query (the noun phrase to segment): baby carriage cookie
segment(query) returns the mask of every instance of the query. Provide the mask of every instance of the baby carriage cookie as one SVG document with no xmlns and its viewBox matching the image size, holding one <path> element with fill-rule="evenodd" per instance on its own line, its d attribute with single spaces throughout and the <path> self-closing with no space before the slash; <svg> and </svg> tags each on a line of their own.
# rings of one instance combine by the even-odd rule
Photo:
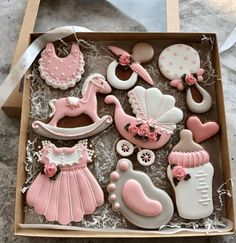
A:
<svg viewBox="0 0 236 243">
<path fill-rule="evenodd" d="M 75 222 L 79 222 L 83 219 L 84 215 L 91 214 L 95 211 L 96 207 L 103 205 L 104 201 L 104 197 L 102 189 L 92 174 L 87 167 L 87 163 L 90 163 L 93 151 L 87 149 L 87 140 L 79 142 L 74 146 L 58 148 L 50 142 L 44 141 L 42 150 L 39 153 L 39 157 L 38 161 L 44 165 L 43 173 L 39 173 L 27 192 L 26 199 L 27 204 L 34 209 L 37 214 L 44 215 L 48 221 L 56 221 L 62 224 L 67 224 L 73 221 Z"/>
<path fill-rule="evenodd" d="M 113 211 L 120 211 L 124 216 L 127 219 L 135 225 L 142 228 L 150 229 L 154 229 L 159 227 L 168 223 L 172 217 L 174 210 L 173 204 L 171 199 L 167 193 L 160 189 L 156 188 L 153 184 L 151 180 L 144 172 L 138 171 L 133 170 L 133 167 L 131 161 L 125 158 L 118 160 L 116 170 L 111 173 L 111 182 L 108 186 L 107 189 L 109 193 L 109 200 L 112 205 Z"/>
<path fill-rule="evenodd" d="M 62 90 L 65 90 L 71 87 L 74 87 L 76 83 L 80 81 L 82 76 L 84 72 L 84 67 L 85 63 L 84 61 L 84 57 L 77 43 L 72 43 L 70 54 L 67 56 L 62 58 L 57 56 L 55 50 L 53 43 L 47 43 L 46 48 L 42 51 L 41 56 L 39 60 L 39 70 L 41 78 L 50 86 L 54 88 L 58 88 Z"/>
<path fill-rule="evenodd" d="M 129 100 L 135 116 L 132 116 L 125 113 L 119 101 L 115 96 L 109 95 L 105 98 L 105 104 L 115 104 L 114 120 L 117 128 L 122 137 L 130 141 L 122 140 L 118 143 L 117 152 L 123 156 L 129 156 L 133 151 L 132 143 L 139 147 L 146 149 L 146 150 L 138 152 L 138 160 L 141 164 L 145 165 L 145 164 L 149 165 L 154 162 L 153 152 L 147 149 L 158 149 L 167 143 L 176 127 L 176 124 L 183 118 L 183 114 L 180 109 L 175 107 L 175 100 L 173 96 L 167 95 L 163 95 L 159 89 L 153 88 L 146 89 L 140 86 L 136 86 L 135 88 L 128 92 Z"/>
<path fill-rule="evenodd" d="M 168 159 L 170 164 L 167 169 L 167 174 L 170 181 L 175 192 L 176 203 L 179 215 L 183 218 L 188 219 L 198 219 L 207 217 L 211 215 L 213 211 L 212 188 L 212 180 L 214 172 L 214 169 L 210 161 L 209 153 L 200 145 L 194 142 L 192 138 L 192 131 L 185 129 L 180 132 L 180 140 L 178 144 L 174 146 L 170 154 Z"/>
<path fill-rule="evenodd" d="M 89 137 L 94 135 L 102 131 L 111 125 L 113 117 L 106 115 L 101 118 L 97 116 L 97 102 L 96 93 L 102 93 L 106 94 L 111 92 L 111 88 L 108 83 L 102 75 L 96 73 L 89 76 L 85 81 L 83 85 L 82 92 L 82 98 L 74 97 L 69 97 L 51 100 L 49 103 L 52 111 L 49 116 L 52 117 L 51 121 L 47 124 L 40 121 L 34 121 L 32 125 L 35 132 L 43 136 L 50 138 L 64 140 L 79 139 Z M 66 128 L 56 127 L 59 120 L 66 116 L 71 117 L 75 117 L 82 114 L 86 114 L 93 120 L 93 124 L 85 126 L 73 128 Z"/>
<path fill-rule="evenodd" d="M 209 93 L 198 84 L 203 80 L 203 76 L 204 70 L 200 66 L 200 59 L 199 55 L 195 49 L 187 45 L 183 44 L 176 44 L 166 47 L 161 53 L 158 60 L 159 68 L 161 72 L 167 79 L 171 80 L 170 85 L 180 90 L 187 89 L 186 100 L 188 106 L 191 111 L 197 113 L 202 113 L 207 112 L 211 108 L 212 104 L 212 99 Z M 202 102 L 197 102 L 193 99 L 191 91 L 191 86 L 195 86 L 198 91 L 202 97 Z"/>
<path fill-rule="evenodd" d="M 148 43 L 140 42 L 135 45 L 132 50 L 132 54 L 130 54 L 126 51 L 118 47 L 114 46 L 109 46 L 108 49 L 115 55 L 119 58 L 117 62 L 117 59 L 110 63 L 107 69 L 107 79 L 111 86 L 117 89 L 126 90 L 134 86 L 137 81 L 139 75 L 144 81 L 145 81 L 150 84 L 153 85 L 153 81 L 149 74 L 148 73 L 140 63 L 144 63 L 149 61 L 153 58 L 154 54 L 154 50 L 152 46 Z M 116 68 L 120 65 L 125 68 L 130 68 L 133 72 L 129 79 L 127 80 L 122 80 L 117 77 L 116 72 Z"/>
</svg>

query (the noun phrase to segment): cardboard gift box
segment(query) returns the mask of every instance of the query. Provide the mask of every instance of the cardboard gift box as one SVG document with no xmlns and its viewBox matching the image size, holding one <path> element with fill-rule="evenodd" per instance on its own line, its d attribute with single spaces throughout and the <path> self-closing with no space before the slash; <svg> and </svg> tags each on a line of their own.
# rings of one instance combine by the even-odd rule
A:
<svg viewBox="0 0 236 243">
<path fill-rule="evenodd" d="M 52 225 L 46 225 L 39 227 L 34 227 L 34 225 L 25 224 L 25 216 L 24 212 L 25 196 L 21 191 L 24 186 L 26 174 L 24 162 L 26 158 L 26 146 L 28 138 L 28 129 L 30 125 L 30 119 L 29 115 L 30 111 L 30 81 L 25 78 L 24 83 L 21 124 L 19 150 L 17 173 L 16 204 L 15 209 L 15 234 L 25 236 L 59 237 L 69 237 L 88 238 L 92 237 L 109 238 L 121 237 L 128 238 L 138 237 L 151 238 L 166 237 L 209 236 L 233 234 L 235 228 L 230 226 L 228 231 L 216 231 L 207 233 L 198 231 L 194 232 L 189 232 L 185 231 L 174 234 L 161 234 L 157 231 L 143 230 L 110 229 L 110 230 L 97 229 L 97 230 L 82 228 L 78 230 L 73 229 L 62 226 L 54 230 Z M 223 183 L 231 178 L 231 174 L 229 157 L 227 139 L 227 134 L 225 117 L 223 93 L 220 68 L 219 56 L 216 35 L 212 33 L 110 33 L 92 32 L 90 33 L 77 33 L 78 38 L 95 41 L 136 41 L 146 41 L 150 42 L 155 41 L 168 41 L 168 43 L 200 43 L 203 36 L 210 39 L 214 39 L 211 60 L 212 58 L 212 65 L 215 71 L 214 82 L 215 105 L 213 109 L 217 109 L 218 118 L 218 122 L 221 128 L 219 135 L 219 150 L 217 156 L 219 155 L 221 163 L 217 168 L 222 168 Z M 232 197 L 225 197 L 225 218 L 234 224 L 234 206 Z M 232 185 L 228 182 L 224 188 L 232 193 Z M 31 34 L 31 41 L 35 40 L 40 34 L 33 33 L 35 34 Z M 65 40 L 73 40 L 74 36 L 71 36 Z"/>
</svg>

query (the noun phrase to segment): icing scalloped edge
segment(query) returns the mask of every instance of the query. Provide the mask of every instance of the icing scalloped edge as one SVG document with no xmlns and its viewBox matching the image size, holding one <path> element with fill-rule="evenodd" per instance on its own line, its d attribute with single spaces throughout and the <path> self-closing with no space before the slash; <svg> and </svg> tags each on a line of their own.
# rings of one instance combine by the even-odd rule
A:
<svg viewBox="0 0 236 243">
<path fill-rule="evenodd" d="M 79 61 L 80 62 L 79 67 L 76 68 L 80 70 L 76 72 L 75 78 L 68 80 L 61 80 L 60 84 L 56 79 L 54 79 L 48 75 L 48 72 L 45 72 L 43 66 L 41 66 L 42 64 L 42 56 L 38 61 L 40 65 L 39 65 L 38 69 L 40 73 L 40 77 L 45 81 L 47 85 L 51 86 L 56 89 L 66 90 L 67 89 L 71 87 L 74 87 L 76 83 L 80 81 L 83 74 L 85 72 L 84 67 L 85 65 L 84 56 L 82 52 L 80 52 L 80 57 L 81 57 Z"/>
</svg>

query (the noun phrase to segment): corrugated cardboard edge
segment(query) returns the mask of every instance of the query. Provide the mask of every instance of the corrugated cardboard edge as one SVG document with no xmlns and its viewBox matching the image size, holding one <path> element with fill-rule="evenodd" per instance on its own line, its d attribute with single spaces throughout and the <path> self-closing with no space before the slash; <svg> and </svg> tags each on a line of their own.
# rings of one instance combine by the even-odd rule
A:
<svg viewBox="0 0 236 243">
<path fill-rule="evenodd" d="M 28 0 L 24 18 L 17 45 L 13 59 L 12 66 L 13 66 L 26 49 L 28 45 L 29 39 L 29 33 L 33 32 L 40 4 L 40 0 Z M 9 97 L 3 106 L 2 109 L 8 117 L 20 117 L 21 112 L 22 98 L 22 92 L 19 92 L 19 84 Z M 179 26 L 179 0 L 166 0 L 167 18 L 167 32 L 178 32 L 180 27 Z"/>
<path fill-rule="evenodd" d="M 15 52 L 13 58 L 11 67 L 13 67 L 18 60 L 27 48 L 29 43 L 29 37 L 31 32 L 33 32 L 38 12 L 40 1 L 41 0 L 28 0 L 22 25 L 17 44 Z M 7 100 L 2 107 L 3 112 L 9 117 L 20 117 L 21 112 L 22 98 L 22 92 L 19 92 L 20 83 L 11 94 L 8 98 Z"/>
<path fill-rule="evenodd" d="M 19 149 L 19 154 L 17 172 L 16 204 L 15 211 L 15 234 L 23 236 L 54 237 L 62 237 L 95 238 L 137 238 L 135 237 L 144 238 L 188 237 L 203 236 L 214 236 L 234 234 L 235 228 L 232 231 L 219 233 L 215 232 L 207 234 L 205 233 L 179 233 L 172 235 L 162 235 L 145 233 L 129 233 L 125 232 L 109 233 L 109 232 L 105 234 L 100 232 L 82 231 L 78 231 L 70 232 L 72 231 L 29 229 L 22 229 L 19 224 L 24 223 L 24 209 L 25 199 L 21 192 L 24 185 L 25 171 L 24 164 L 26 153 L 26 143 L 28 138 L 27 133 L 28 133 L 30 104 L 29 96 L 30 96 L 29 80 L 25 80 L 22 114 Z M 217 41 L 215 41 L 213 59 L 216 71 L 219 79 L 215 79 L 216 85 L 216 95 L 219 118 L 218 119 L 221 126 L 220 140 L 222 163 L 222 167 L 224 168 L 223 175 L 225 181 L 231 177 L 231 172 L 228 149 L 226 123 L 224 107 L 223 91 L 221 77 L 219 57 Z M 134 40 L 138 38 L 140 40 L 145 40 L 153 38 L 153 39 L 171 39 L 179 41 L 183 41 L 184 36 L 188 36 L 188 41 L 194 41 L 198 40 L 202 37 L 202 33 L 158 33 L 158 38 L 157 37 L 157 33 L 126 33 L 124 36 L 124 33 L 98 33 L 95 32 L 91 33 L 79 33 L 81 38 L 96 39 L 110 40 L 113 39 L 119 40 L 126 39 Z M 227 218 L 235 224 L 233 198 L 228 197 L 226 200 L 226 206 Z M 216 35 L 211 33 L 204 33 L 205 36 L 214 38 L 216 40 Z M 233 193 L 232 185 L 226 185 L 226 189 Z M 92 38 L 95 34 L 97 38 Z M 36 33 L 32 36 L 37 37 Z"/>
</svg>

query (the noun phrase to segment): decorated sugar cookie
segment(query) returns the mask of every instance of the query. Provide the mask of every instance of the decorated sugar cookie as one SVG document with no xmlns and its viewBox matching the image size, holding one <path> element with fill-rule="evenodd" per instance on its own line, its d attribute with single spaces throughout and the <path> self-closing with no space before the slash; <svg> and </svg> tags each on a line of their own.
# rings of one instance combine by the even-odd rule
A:
<svg viewBox="0 0 236 243">
<path fill-rule="evenodd" d="M 220 126 L 215 122 L 211 121 L 204 123 L 202 123 L 200 119 L 196 116 L 192 116 L 188 118 L 186 124 L 187 128 L 192 131 L 193 135 L 193 139 L 197 142 L 200 143 L 206 140 L 207 140 L 219 132 Z"/>
<path fill-rule="evenodd" d="M 115 96 L 109 95 L 105 98 L 105 103 L 110 104 L 115 104 L 115 109 L 114 118 L 116 127 L 121 135 L 130 142 L 122 141 L 117 148 L 117 152 L 123 156 L 129 156 L 132 149 L 131 142 L 141 148 L 150 149 L 158 149 L 167 143 L 176 127 L 176 124 L 183 118 L 183 114 L 180 109 L 175 107 L 175 100 L 173 96 L 167 95 L 163 95 L 159 89 L 153 88 L 146 89 L 140 86 L 136 86 L 135 88 L 128 92 L 129 100 L 135 117 L 125 113 L 119 101 Z M 146 150 L 144 152 L 142 149 L 138 155 L 138 161 L 142 164 L 150 165 L 154 160 L 152 151 Z"/>
<path fill-rule="evenodd" d="M 111 92 L 111 88 L 108 83 L 102 75 L 96 73 L 89 76 L 85 81 L 82 90 L 82 98 L 74 97 L 69 97 L 51 100 L 49 103 L 51 110 L 50 117 L 53 117 L 48 124 L 46 124 L 40 121 L 34 121 L 32 125 L 35 132 L 43 136 L 55 139 L 66 140 L 79 139 L 89 137 L 94 135 L 102 131 L 111 125 L 113 117 L 106 115 L 101 118 L 97 115 L 97 102 L 96 93 L 101 93 L 106 94 Z M 65 117 L 75 117 L 80 115 L 85 114 L 89 116 L 93 121 L 91 125 L 73 128 L 63 128 L 56 126 L 59 120 Z"/>
<path fill-rule="evenodd" d="M 127 159 L 120 159 L 117 164 L 116 170 L 111 173 L 111 182 L 108 186 L 107 189 L 109 193 L 109 200 L 112 205 L 113 210 L 121 212 L 125 218 L 135 225 L 142 228 L 150 229 L 154 229 L 159 227 L 168 223 L 172 217 L 174 210 L 172 201 L 168 194 L 162 190 L 155 187 L 149 177 L 145 173 L 138 171 L 133 170 L 133 167 L 131 161 Z"/>
<path fill-rule="evenodd" d="M 47 85 L 64 90 L 75 86 L 75 84 L 81 80 L 81 76 L 84 72 L 84 67 L 85 63 L 84 61 L 84 57 L 77 43 L 72 43 L 70 54 L 67 56 L 62 58 L 57 56 L 53 43 L 47 43 L 46 48 L 42 51 L 41 56 L 39 60 L 39 69 L 41 78 L 44 79 Z"/>
<path fill-rule="evenodd" d="M 43 167 L 42 172 L 38 174 L 27 192 L 26 199 L 27 204 L 34 209 L 37 214 L 44 215 L 48 221 L 56 221 L 62 224 L 68 224 L 71 222 L 79 222 L 83 219 L 84 215 L 92 215 L 97 206 L 102 206 L 104 202 L 104 195 L 100 186 L 92 174 L 87 167 L 87 163 L 90 163 L 93 152 L 87 148 L 87 140 L 79 141 L 74 147 L 65 147 L 59 148 L 50 142 L 46 141 L 43 142 L 43 147 L 39 154 L 38 162 L 42 163 Z"/>
<path fill-rule="evenodd" d="M 126 51 L 118 47 L 114 46 L 110 46 L 108 47 L 111 52 L 118 57 L 118 61 L 116 60 L 110 63 L 107 69 L 107 77 L 108 81 L 112 86 L 113 87 L 117 89 L 126 90 L 134 86 L 137 81 L 139 75 L 144 81 L 145 81 L 150 84 L 153 85 L 153 81 L 149 74 L 148 73 L 140 63 L 144 63 L 149 61 L 153 58 L 154 54 L 154 50 L 152 46 L 148 43 L 140 42 L 135 45 L 132 50 L 132 54 L 130 54 Z M 134 71 L 128 80 L 122 80 L 117 77 L 116 72 L 116 68 L 120 65 L 125 68 L 129 68 Z"/>
<path fill-rule="evenodd" d="M 180 140 L 178 144 L 174 146 L 169 156 L 169 165 L 167 169 L 167 174 L 170 181 L 175 192 L 176 203 L 179 215 L 183 218 L 188 219 L 199 219 L 207 217 L 211 215 L 213 211 L 212 186 L 212 180 L 214 172 L 214 169 L 210 161 L 209 153 L 201 146 L 193 141 L 192 134 L 190 130 L 185 129 L 180 132 Z"/>
<path fill-rule="evenodd" d="M 168 79 L 171 80 L 170 85 L 180 90 L 187 89 L 187 93 L 186 100 L 188 106 L 191 111 L 197 113 L 202 113 L 207 112 L 211 108 L 212 104 L 212 99 L 210 95 L 206 90 L 201 87 L 199 83 L 203 80 L 203 76 L 204 70 L 200 66 L 200 59 L 199 55 L 195 49 L 187 45 L 183 44 L 177 44 L 166 47 L 160 54 L 158 62 L 161 73 Z M 197 102 L 193 99 L 191 91 L 191 86 L 195 86 L 198 91 L 202 97 L 202 102 Z"/>
</svg>

